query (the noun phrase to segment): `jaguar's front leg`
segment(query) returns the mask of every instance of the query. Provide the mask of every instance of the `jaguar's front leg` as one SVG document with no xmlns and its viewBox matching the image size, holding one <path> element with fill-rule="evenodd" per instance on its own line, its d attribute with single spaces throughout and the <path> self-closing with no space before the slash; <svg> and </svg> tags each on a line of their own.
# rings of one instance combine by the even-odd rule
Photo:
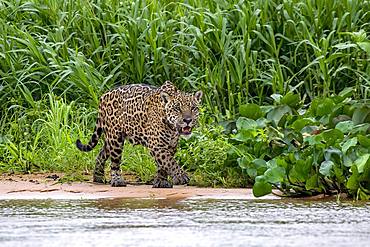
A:
<svg viewBox="0 0 370 247">
<path fill-rule="evenodd" d="M 190 179 L 185 171 L 177 164 L 174 170 L 173 171 L 172 176 L 173 180 L 173 184 L 178 185 L 188 184 Z"/>
<path fill-rule="evenodd" d="M 154 179 L 153 184 L 153 188 L 171 188 L 173 187 L 171 183 L 167 180 L 167 173 L 165 171 L 158 168 L 156 176 Z"/>
<path fill-rule="evenodd" d="M 161 150 L 157 149 L 157 150 L 151 152 L 156 161 L 158 169 L 157 175 L 154 181 L 153 187 L 160 188 L 169 188 L 173 186 L 168 182 L 167 177 L 168 175 L 172 176 L 173 184 L 177 185 L 178 184 L 186 184 L 189 182 L 189 178 L 185 171 L 183 171 L 174 158 L 174 155 L 169 152 L 165 150 Z"/>
</svg>

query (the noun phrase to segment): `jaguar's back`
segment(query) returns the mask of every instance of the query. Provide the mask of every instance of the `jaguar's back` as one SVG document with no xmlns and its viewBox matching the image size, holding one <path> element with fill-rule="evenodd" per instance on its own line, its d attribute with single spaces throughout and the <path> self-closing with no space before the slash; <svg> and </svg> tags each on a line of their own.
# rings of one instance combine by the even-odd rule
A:
<svg viewBox="0 0 370 247">
<path fill-rule="evenodd" d="M 125 133 L 125 137 L 131 137 L 140 135 L 148 120 L 148 111 L 146 103 L 148 98 L 150 98 L 157 93 L 158 89 L 151 86 L 145 85 L 135 84 L 133 85 L 123 86 L 112 90 L 103 95 L 100 100 L 99 111 L 99 119 L 101 119 L 101 125 L 105 133 L 113 131 L 120 131 Z"/>
</svg>

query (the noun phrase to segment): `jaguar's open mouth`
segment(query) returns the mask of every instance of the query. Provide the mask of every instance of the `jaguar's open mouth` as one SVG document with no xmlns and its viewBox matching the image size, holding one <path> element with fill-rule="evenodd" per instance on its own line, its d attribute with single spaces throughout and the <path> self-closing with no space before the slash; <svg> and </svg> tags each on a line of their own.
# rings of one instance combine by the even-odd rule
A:
<svg viewBox="0 0 370 247">
<path fill-rule="evenodd" d="M 179 134 L 186 135 L 190 135 L 192 130 L 193 129 L 189 126 L 186 126 L 181 128 L 181 133 Z"/>
</svg>

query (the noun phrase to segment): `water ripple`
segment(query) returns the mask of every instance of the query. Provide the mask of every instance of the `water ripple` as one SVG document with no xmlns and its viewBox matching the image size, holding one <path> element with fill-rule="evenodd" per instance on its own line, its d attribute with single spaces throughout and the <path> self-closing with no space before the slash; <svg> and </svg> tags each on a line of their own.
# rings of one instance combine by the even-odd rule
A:
<svg viewBox="0 0 370 247">
<path fill-rule="evenodd" d="M 286 200 L 282 201 L 205 200 L 192 200 L 180 201 L 162 200 L 103 199 L 99 200 L 66 201 L 60 200 L 0 200 L 0 246 L 102 246 L 109 244 L 109 246 L 195 246 L 312 246 L 316 245 L 343 246 L 367 246 L 370 241 L 370 203 L 342 203 L 314 201 L 308 202 Z"/>
</svg>

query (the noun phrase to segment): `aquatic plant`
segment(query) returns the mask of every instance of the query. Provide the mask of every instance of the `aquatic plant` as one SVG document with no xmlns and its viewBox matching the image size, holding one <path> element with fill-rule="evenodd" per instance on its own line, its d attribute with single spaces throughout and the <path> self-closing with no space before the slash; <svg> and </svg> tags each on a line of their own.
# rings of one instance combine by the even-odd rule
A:
<svg viewBox="0 0 370 247">
<path fill-rule="evenodd" d="M 236 122 L 237 133 L 233 136 L 234 152 L 239 156 L 238 161 L 239 165 L 249 177 L 254 179 L 253 191 L 256 196 L 261 196 L 272 192 L 272 188 L 280 189 L 285 195 L 293 196 L 302 195 L 311 195 L 319 193 L 334 194 L 347 193 L 352 195 L 356 198 L 368 199 L 370 194 L 370 107 L 369 101 L 357 100 L 352 99 L 353 88 L 347 88 L 338 95 L 324 98 L 315 98 L 310 105 L 303 105 L 298 94 L 288 94 L 283 97 L 275 95 L 275 104 L 266 108 L 248 104 L 241 107 L 241 116 Z"/>
</svg>

